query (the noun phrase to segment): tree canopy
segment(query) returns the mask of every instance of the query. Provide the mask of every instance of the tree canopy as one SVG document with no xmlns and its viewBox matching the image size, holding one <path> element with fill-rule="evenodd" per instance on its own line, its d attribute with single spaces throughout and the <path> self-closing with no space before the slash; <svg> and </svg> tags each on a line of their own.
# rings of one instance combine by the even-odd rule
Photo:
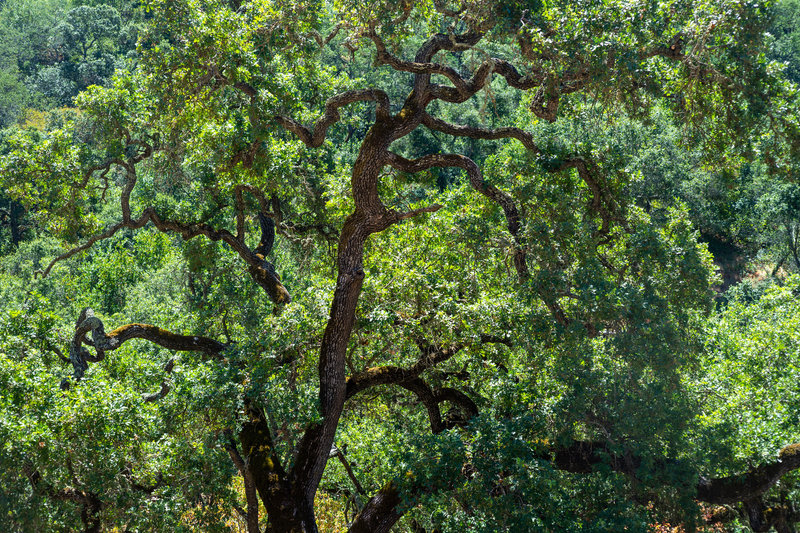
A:
<svg viewBox="0 0 800 533">
<path fill-rule="evenodd" d="M 796 97 L 795 2 L 719 1 L 463 1 L 386 2 L 249 0 L 153 0 L 142 7 L 84 2 L 61 13 L 46 48 L 59 54 L 50 66 L 28 72 L 29 85 L 64 108 L 46 112 L 46 123 L 11 127 L 0 133 L 0 177 L 12 244 L 0 264 L 0 357 L 1 523 L 9 530 L 230 530 L 237 519 L 248 532 L 517 531 L 649 531 L 672 523 L 688 530 L 734 519 L 756 531 L 794 531 L 800 424 L 794 405 L 798 277 L 789 277 L 756 295 L 741 287 L 726 294 L 726 307 L 716 310 L 712 256 L 702 239 L 747 239 L 777 273 L 786 264 L 800 270 L 796 185 L 800 135 Z M 23 51 L 0 74 L 19 84 Z M 25 239 L 20 226 L 35 227 L 36 238 Z M 6 126 L 23 112 L 9 108 Z"/>
</svg>

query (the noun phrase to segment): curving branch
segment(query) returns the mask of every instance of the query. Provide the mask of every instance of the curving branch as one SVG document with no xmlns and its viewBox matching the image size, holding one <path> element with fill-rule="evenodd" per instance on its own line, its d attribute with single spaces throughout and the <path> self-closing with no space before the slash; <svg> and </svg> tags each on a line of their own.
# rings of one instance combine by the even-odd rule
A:
<svg viewBox="0 0 800 533">
<path fill-rule="evenodd" d="M 415 62 L 420 63 L 429 63 L 437 53 L 441 51 L 461 52 L 473 48 L 483 37 L 485 32 L 478 30 L 471 30 L 461 34 L 448 34 L 440 33 L 432 35 L 419 49 L 415 57 Z"/>
<path fill-rule="evenodd" d="M 544 72 L 537 68 L 531 74 L 524 76 L 508 61 L 496 58 L 487 58 L 474 71 L 471 77 L 465 76 L 452 67 L 431 60 L 440 51 L 462 51 L 470 49 L 479 42 L 483 34 L 479 32 L 470 32 L 459 35 L 436 34 L 420 47 L 414 61 L 403 60 L 389 52 L 383 40 L 373 29 L 366 35 L 376 46 L 376 63 L 388 65 L 395 70 L 416 74 L 415 91 L 419 95 L 425 94 L 425 105 L 433 99 L 438 99 L 454 103 L 462 103 L 476 94 L 490 82 L 493 74 L 497 74 L 505 78 L 509 85 L 520 90 L 527 90 L 540 86 L 545 78 Z M 440 75 L 448 79 L 453 85 L 447 86 L 430 83 L 430 75 Z"/>
<path fill-rule="evenodd" d="M 258 215 L 261 232 L 261 238 L 258 246 L 252 251 L 263 259 L 271 252 L 274 244 L 275 234 L 275 225 L 273 220 L 262 212 L 261 211 Z"/>
<path fill-rule="evenodd" d="M 187 223 L 161 218 L 155 211 L 154 207 L 146 207 L 138 219 L 126 219 L 112 226 L 102 233 L 92 236 L 84 243 L 53 259 L 45 269 L 39 272 L 43 277 L 47 276 L 55 264 L 71 257 L 79 252 L 89 249 L 97 242 L 111 237 L 123 228 L 132 229 L 140 229 L 150 222 L 160 231 L 178 233 L 185 241 L 198 236 L 204 236 L 213 241 L 222 241 L 229 245 L 248 265 L 248 271 L 253 278 L 267 293 L 273 302 L 280 304 L 290 303 L 291 299 L 288 291 L 282 283 L 274 268 L 246 246 L 243 240 L 224 229 L 217 229 L 205 223 Z"/>
<path fill-rule="evenodd" d="M 116 234 L 121 229 L 129 227 L 126 222 L 121 222 L 112 226 L 102 233 L 94 235 L 84 243 L 69 250 L 53 259 L 44 270 L 38 270 L 34 272 L 34 276 L 38 276 L 47 277 L 56 263 L 63 261 L 71 257 L 80 252 L 90 249 L 95 243 L 109 238 Z"/>
<path fill-rule="evenodd" d="M 160 386 L 160 390 L 154 393 L 142 395 L 144 402 L 152 402 L 160 400 L 168 394 L 171 389 L 171 387 L 167 379 L 165 377 Z M 171 374 L 175 363 L 175 357 L 173 357 L 164 365 L 163 369 L 166 374 Z"/>
<path fill-rule="evenodd" d="M 623 216 L 621 207 L 608 188 L 603 186 L 596 176 L 597 168 L 580 156 L 574 156 L 564 159 L 560 164 L 547 169 L 552 172 L 557 172 L 569 169 L 575 169 L 582 180 L 587 186 L 591 193 L 591 198 L 588 204 L 588 208 L 598 214 L 603 222 L 598 234 L 607 235 L 610 231 L 612 222 L 618 222 L 623 228 L 628 229 L 627 221 Z"/>
<path fill-rule="evenodd" d="M 122 346 L 126 341 L 133 339 L 143 339 L 168 349 L 180 351 L 197 351 L 216 357 L 228 346 L 213 339 L 200 336 L 187 336 L 176 334 L 152 325 L 135 323 L 124 325 L 106 334 L 103 322 L 95 316 L 91 308 L 83 308 L 76 323 L 75 333 L 69 349 L 69 357 L 73 367 L 73 378 L 77 381 L 82 378 L 90 362 L 98 362 L 104 360 L 105 352 L 115 350 Z M 92 356 L 84 344 L 91 345 L 97 354 Z M 169 362 L 165 367 L 165 371 L 170 372 L 173 366 Z M 69 388 L 69 382 L 65 380 L 62 384 L 62 388 Z M 91 332 L 91 341 L 86 337 Z"/>
<path fill-rule="evenodd" d="M 532 135 L 522 129 L 514 127 L 505 127 L 492 129 L 463 125 L 456 125 L 433 117 L 427 113 L 422 116 L 422 124 L 432 131 L 438 131 L 450 135 L 461 137 L 466 137 L 475 139 L 496 140 L 510 138 L 516 139 L 526 148 L 534 153 L 541 153 L 541 151 L 533 139 Z"/>
<path fill-rule="evenodd" d="M 527 264 L 527 252 L 520 234 L 521 224 L 521 217 L 514 201 L 508 194 L 498 189 L 492 185 L 486 184 L 476 163 L 469 158 L 458 154 L 431 154 L 415 160 L 409 160 L 389 151 L 388 163 L 396 169 L 407 172 L 418 172 L 435 167 L 454 167 L 464 169 L 467 173 L 471 184 L 474 189 L 501 206 L 504 212 L 508 225 L 508 229 L 515 241 L 514 254 L 514 265 L 520 283 L 526 283 L 530 276 Z M 560 325 L 566 327 L 571 322 L 555 297 L 551 294 L 540 291 L 539 295 L 554 318 Z"/>
<path fill-rule="evenodd" d="M 428 343 L 421 339 L 414 339 L 422 355 L 418 361 L 410 367 L 406 368 L 391 366 L 372 367 L 348 377 L 346 383 L 346 398 L 349 399 L 361 392 L 377 385 L 398 384 L 415 379 L 427 370 L 450 359 L 470 344 L 462 343 L 444 346 L 436 346 Z M 507 346 L 512 346 L 507 339 L 490 335 L 481 335 L 479 343 L 484 344 L 503 344 Z"/>
<path fill-rule="evenodd" d="M 551 87 L 542 87 L 535 93 L 530 106 L 531 111 L 538 117 L 551 123 L 557 121 L 557 113 L 560 100 L 560 93 Z"/>
<path fill-rule="evenodd" d="M 514 262 L 521 283 L 528 281 L 529 275 L 526 259 L 526 253 L 520 233 L 521 225 L 521 217 L 514 201 L 508 194 L 485 182 L 477 165 L 471 158 L 458 154 L 432 154 L 413 160 L 407 159 L 392 152 L 388 152 L 387 162 L 395 169 L 405 172 L 414 173 L 434 168 L 456 167 L 466 171 L 471 185 L 474 189 L 499 205 L 503 209 L 508 225 L 508 229 L 515 241 Z"/>
<path fill-rule="evenodd" d="M 477 405 L 465 394 L 455 389 L 445 387 L 433 389 L 420 377 L 423 372 L 451 358 L 469 344 L 463 343 L 446 346 L 435 346 L 417 338 L 417 344 L 423 356 L 411 367 L 405 368 L 390 365 L 370 368 L 348 377 L 346 383 L 346 399 L 350 399 L 362 391 L 381 385 L 396 385 L 411 391 L 427 409 L 433 434 L 458 426 L 462 426 L 472 417 L 478 414 Z M 463 416 L 450 416 L 445 419 L 441 416 L 440 405 L 445 401 L 459 408 Z M 511 346 L 507 339 L 489 335 L 481 335 L 480 343 L 499 343 Z"/>
<path fill-rule="evenodd" d="M 144 485 L 134 479 L 130 464 L 122 470 L 121 474 L 129 483 L 132 489 L 151 495 L 159 488 L 164 485 L 165 480 L 162 472 L 159 471 L 153 484 L 149 485 Z"/>
<path fill-rule="evenodd" d="M 470 91 L 470 85 L 454 68 L 438 63 L 433 63 L 429 61 L 408 61 L 400 59 L 389 52 L 382 38 L 374 30 L 367 33 L 367 37 L 373 42 L 376 48 L 376 63 L 388 65 L 395 70 L 420 75 L 429 75 L 436 74 L 441 75 L 449 79 L 455 85 L 455 90 L 461 93 L 466 93 Z M 431 58 L 434 54 L 426 52 L 424 56 L 430 55 Z M 439 38 L 434 42 L 439 43 Z"/>
<path fill-rule="evenodd" d="M 474 72 L 470 80 L 462 79 L 462 83 L 451 87 L 435 84 L 431 84 L 431 98 L 446 101 L 452 103 L 463 103 L 489 84 L 493 73 L 502 76 L 510 86 L 525 91 L 541 86 L 546 78 L 544 72 L 538 69 L 527 75 L 522 75 L 510 62 L 497 58 L 488 58 L 482 62 Z"/>
<path fill-rule="evenodd" d="M 755 467 L 744 473 L 727 477 L 711 479 L 701 478 L 697 486 L 697 496 L 699 500 L 714 504 L 728 504 L 748 500 L 762 495 L 779 481 L 786 474 L 800 468 L 800 442 L 783 447 L 780 451 L 776 461 Z"/>
<path fill-rule="evenodd" d="M 305 144 L 310 147 L 320 147 L 324 141 L 329 127 L 340 120 L 339 108 L 352 103 L 363 101 L 372 101 L 376 103 L 376 115 L 380 121 L 388 119 L 390 112 L 388 95 L 384 91 L 377 89 L 364 89 L 347 91 L 329 98 L 325 103 L 323 116 L 319 118 L 314 127 L 310 130 L 292 118 L 276 115 L 275 120 L 282 126 L 293 133 Z"/>
<path fill-rule="evenodd" d="M 395 482 L 389 482 L 374 496 L 370 499 L 348 528 L 348 533 L 388 533 L 396 522 L 403 516 L 398 510 L 402 501 L 399 489 Z"/>
</svg>

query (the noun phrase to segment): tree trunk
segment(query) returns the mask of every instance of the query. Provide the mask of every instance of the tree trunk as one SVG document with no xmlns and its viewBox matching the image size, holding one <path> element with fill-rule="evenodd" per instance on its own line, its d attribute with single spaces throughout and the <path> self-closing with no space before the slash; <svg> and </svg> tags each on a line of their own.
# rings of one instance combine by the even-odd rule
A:
<svg viewBox="0 0 800 533">
<path fill-rule="evenodd" d="M 333 445 L 335 434 L 346 398 L 346 352 L 354 324 L 357 303 L 361 292 L 364 276 L 363 264 L 364 246 L 370 234 L 384 230 L 395 220 L 381 202 L 378 193 L 378 177 L 385 164 L 387 149 L 391 141 L 392 125 L 378 121 L 367 134 L 352 172 L 352 186 L 355 208 L 343 225 L 338 248 L 338 278 L 331 305 L 330 316 L 322 339 L 318 368 L 320 384 L 319 401 L 322 422 L 308 428 L 300 441 L 294 467 L 288 474 L 284 472 L 273 449 L 269 429 L 263 416 L 251 413 L 251 422 L 244 425 L 240 437 L 243 449 L 248 458 L 248 466 L 259 494 L 265 505 L 273 531 L 283 533 L 317 533 L 313 507 L 313 502 Z"/>
</svg>

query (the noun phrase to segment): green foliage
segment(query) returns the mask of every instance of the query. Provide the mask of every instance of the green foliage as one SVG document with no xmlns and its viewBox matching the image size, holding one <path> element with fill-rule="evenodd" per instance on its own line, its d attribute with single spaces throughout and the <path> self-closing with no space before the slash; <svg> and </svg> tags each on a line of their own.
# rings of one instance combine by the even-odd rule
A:
<svg viewBox="0 0 800 533">
<path fill-rule="evenodd" d="M 718 318 L 711 323 L 704 364 L 707 374 L 695 385 L 697 394 L 702 394 L 706 407 L 699 421 L 703 443 L 715 450 L 714 465 L 723 472 L 731 472 L 757 458 L 772 458 L 786 442 L 792 442 L 800 437 L 795 402 L 797 381 L 796 370 L 799 360 L 797 310 L 798 277 L 793 275 L 782 285 L 772 284 L 755 300 L 749 299 L 744 290 L 738 291 Z"/>
<path fill-rule="evenodd" d="M 17 131 L 5 140 L 9 150 L 0 163 L 0 180 L 10 196 L 33 209 L 39 222 L 57 235 L 74 240 L 83 232 L 96 231 L 99 222 L 91 213 L 91 205 L 97 197 L 96 192 L 86 189 L 89 179 L 83 168 L 90 156 L 86 147 L 75 140 L 73 131 L 55 130 L 43 136 L 38 131 Z"/>
<path fill-rule="evenodd" d="M 785 76 L 796 83 L 800 83 L 800 37 L 800 3 L 795 0 L 783 0 L 775 3 L 775 11 L 774 20 L 770 28 L 770 33 L 774 36 L 775 40 L 772 46 L 772 57 L 786 64 Z"/>
</svg>

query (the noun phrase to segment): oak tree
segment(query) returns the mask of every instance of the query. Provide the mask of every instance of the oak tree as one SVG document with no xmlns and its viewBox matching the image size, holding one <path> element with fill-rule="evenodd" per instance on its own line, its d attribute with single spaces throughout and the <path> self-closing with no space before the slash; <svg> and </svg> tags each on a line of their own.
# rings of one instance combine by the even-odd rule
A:
<svg viewBox="0 0 800 533">
<path fill-rule="evenodd" d="M 734 472 L 707 471 L 703 450 L 687 450 L 687 429 L 697 408 L 685 386 L 702 342 L 699 324 L 710 308 L 710 259 L 680 208 L 637 205 L 631 191 L 639 175 L 623 142 L 629 123 L 648 122 L 658 112 L 682 129 L 683 140 L 709 165 L 732 166 L 756 150 L 768 155 L 777 175 L 789 172 L 797 148 L 798 118 L 786 100 L 788 87 L 764 56 L 763 36 L 771 11 L 759 2 L 542 2 L 323 2 L 163 0 L 148 5 L 154 15 L 138 43 L 139 67 L 105 88 L 91 87 L 78 98 L 79 112 L 59 130 L 40 136 L 22 132 L 12 138 L 2 166 L 8 190 L 72 247 L 42 267 L 41 276 L 130 231 L 150 229 L 184 239 L 191 297 L 212 302 L 227 290 L 257 304 L 227 299 L 233 318 L 209 318 L 207 306 L 174 322 L 179 334 L 161 324 L 129 323 L 108 331 L 107 322 L 86 308 L 76 319 L 67 350 L 48 345 L 73 366 L 58 394 L 80 394 L 112 353 L 137 338 L 172 351 L 200 353 L 197 362 L 226 368 L 217 384 L 233 392 L 222 420 L 210 415 L 206 429 L 242 475 L 248 532 L 259 531 L 259 499 L 272 531 L 316 532 L 320 487 L 336 458 L 355 487 L 348 532 L 387 532 L 410 512 L 408 526 L 419 532 L 430 524 L 414 513 L 419 504 L 444 509 L 489 528 L 570 529 L 584 519 L 598 528 L 646 527 L 652 508 L 690 523 L 692 500 L 720 505 L 742 503 L 754 530 L 790 526 L 798 517 L 764 503 L 763 495 L 800 464 L 797 446 L 787 442 L 777 459 Z M 21 467 L 33 492 L 47 499 L 77 503 L 86 532 L 100 530 L 103 519 L 115 520 L 114 501 L 77 475 L 69 486 L 54 485 L 30 452 Z M 340 441 L 371 418 L 381 429 L 373 442 L 393 460 L 372 466 L 383 487 L 367 495 Z M 129 469 L 121 472 L 131 490 L 152 496 L 170 483 L 151 469 L 151 483 L 138 482 Z M 169 399 L 174 360 L 168 360 L 160 387 L 136 400 L 148 405 Z M 234 276 L 225 290 L 201 273 L 217 263 L 217 277 Z M 597 494 L 625 504 L 609 519 Z M 100 206 L 113 206 L 116 219 L 103 227 Z"/>
</svg>

